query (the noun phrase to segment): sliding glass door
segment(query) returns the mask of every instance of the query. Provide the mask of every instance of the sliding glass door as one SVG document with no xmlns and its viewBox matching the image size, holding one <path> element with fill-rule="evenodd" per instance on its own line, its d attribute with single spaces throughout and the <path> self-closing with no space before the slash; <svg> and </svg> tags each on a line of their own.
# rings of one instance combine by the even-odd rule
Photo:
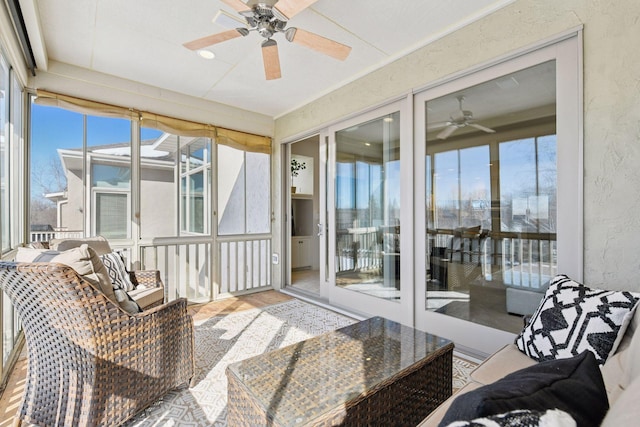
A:
<svg viewBox="0 0 640 427">
<path fill-rule="evenodd" d="M 415 168 L 416 178 L 416 284 L 415 309 L 417 326 L 451 338 L 458 344 L 489 353 L 498 346 L 513 340 L 513 335 L 522 329 L 522 315 L 533 314 L 550 279 L 559 272 L 581 278 L 582 270 L 581 248 L 580 139 L 577 102 L 580 98 L 578 86 L 573 83 L 579 75 L 576 40 L 569 40 L 494 66 L 416 95 L 414 103 L 416 135 Z M 573 239 L 573 248 L 565 244 Z"/>
<path fill-rule="evenodd" d="M 405 273 L 410 278 L 412 256 L 402 257 L 402 252 L 411 254 L 411 206 L 412 178 L 407 172 L 410 167 L 410 145 L 403 102 L 398 102 L 337 125 L 330 129 L 330 175 L 334 180 L 328 184 L 330 227 L 330 271 L 332 288 L 329 296 L 332 302 L 368 314 L 382 314 L 400 320 L 404 314 L 401 307 L 411 300 L 411 281 L 404 278 Z"/>
</svg>

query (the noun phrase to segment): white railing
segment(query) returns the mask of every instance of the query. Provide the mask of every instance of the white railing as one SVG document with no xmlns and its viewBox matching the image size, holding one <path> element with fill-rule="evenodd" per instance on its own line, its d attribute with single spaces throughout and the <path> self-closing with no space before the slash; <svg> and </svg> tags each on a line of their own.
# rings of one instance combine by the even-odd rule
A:
<svg viewBox="0 0 640 427">
<path fill-rule="evenodd" d="M 382 266 L 382 251 L 383 247 L 379 231 L 377 227 L 361 227 L 357 228 L 350 228 L 338 231 L 336 238 L 336 265 L 337 273 L 347 271 L 364 271 L 381 268 Z"/>
<path fill-rule="evenodd" d="M 47 242 L 53 239 L 60 239 L 79 238 L 83 237 L 83 230 L 53 230 L 51 231 L 30 231 L 30 242 Z"/>
<path fill-rule="evenodd" d="M 140 263 L 142 269 L 159 269 L 166 290 L 166 294 L 169 300 L 184 296 L 191 302 L 203 302 L 210 301 L 216 296 L 266 287 L 271 285 L 271 236 L 235 236 L 217 238 L 218 255 L 216 260 L 212 251 L 213 239 L 206 237 L 156 239 L 152 243 L 140 245 Z"/>
<path fill-rule="evenodd" d="M 271 236 L 235 236 L 233 237 L 218 237 L 218 261 L 219 271 L 218 290 L 220 294 L 251 290 L 271 285 Z"/>
<path fill-rule="evenodd" d="M 542 287 L 557 274 L 557 246 L 554 234 L 545 234 L 527 233 L 520 235 L 516 233 L 498 233 L 486 238 L 480 238 L 462 239 L 476 241 L 475 247 L 472 242 L 462 242 L 460 247 L 452 247 L 452 243 L 455 239 L 453 234 L 439 232 L 429 236 L 431 248 L 439 247 L 446 250 L 445 257 L 450 257 L 451 267 L 457 263 L 474 264 L 479 267 L 484 280 L 489 281 L 495 281 L 511 287 L 538 289 Z"/>
<path fill-rule="evenodd" d="M 555 240 L 504 238 L 501 243 L 502 255 L 503 281 L 505 285 L 525 288 L 538 289 L 547 283 L 557 274 L 557 246 Z"/>
</svg>

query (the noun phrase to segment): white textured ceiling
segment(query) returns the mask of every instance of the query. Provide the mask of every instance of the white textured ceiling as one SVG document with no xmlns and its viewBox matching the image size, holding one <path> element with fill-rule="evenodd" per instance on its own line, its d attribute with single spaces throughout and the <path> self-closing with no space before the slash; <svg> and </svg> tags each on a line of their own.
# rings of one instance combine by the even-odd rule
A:
<svg viewBox="0 0 640 427">
<path fill-rule="evenodd" d="M 138 82 L 276 117 L 307 103 L 327 92 L 371 71 L 449 32 L 468 24 L 511 2 L 509 0 L 320 0 L 290 20 L 287 27 L 296 26 L 353 47 L 350 56 L 343 62 L 286 41 L 283 34 L 276 34 L 280 55 L 282 79 L 265 81 L 260 45 L 263 38 L 254 32 L 243 38 L 237 38 L 211 47 L 217 58 L 207 61 L 184 47 L 182 43 L 229 29 L 212 22 L 217 10 L 222 9 L 236 15 L 234 10 L 217 0 L 23 0 L 35 2 L 39 16 L 44 52 L 36 52 L 36 58 L 43 57 Z"/>
</svg>

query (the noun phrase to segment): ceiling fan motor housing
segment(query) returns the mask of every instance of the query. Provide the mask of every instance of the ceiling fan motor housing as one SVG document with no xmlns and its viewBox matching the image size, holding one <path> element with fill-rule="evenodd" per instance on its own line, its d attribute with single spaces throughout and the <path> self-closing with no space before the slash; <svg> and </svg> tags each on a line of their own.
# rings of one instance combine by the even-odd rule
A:
<svg viewBox="0 0 640 427">
<path fill-rule="evenodd" d="M 252 0 L 247 3 L 247 6 L 251 8 L 251 11 L 247 11 L 245 14 L 246 16 L 253 15 L 257 17 L 267 16 L 270 19 L 275 19 L 281 21 L 286 21 L 289 19 L 281 13 L 278 9 L 273 7 L 279 0 Z"/>
<path fill-rule="evenodd" d="M 243 13 L 251 30 L 255 29 L 263 38 L 269 39 L 277 32 L 283 31 L 287 23 L 285 18 L 281 16 L 273 6 L 276 2 L 275 0 L 271 1 L 252 1 L 248 3 L 248 6 L 252 7 L 251 11 Z"/>
<path fill-rule="evenodd" d="M 263 37 L 269 39 L 274 34 L 274 30 L 273 26 L 270 21 L 266 18 L 264 17 L 260 17 L 257 24 L 257 32 Z"/>
<path fill-rule="evenodd" d="M 268 8 L 270 11 L 277 2 L 277 0 L 251 0 L 247 2 L 247 6 L 253 9 L 257 7 L 262 8 Z"/>
</svg>

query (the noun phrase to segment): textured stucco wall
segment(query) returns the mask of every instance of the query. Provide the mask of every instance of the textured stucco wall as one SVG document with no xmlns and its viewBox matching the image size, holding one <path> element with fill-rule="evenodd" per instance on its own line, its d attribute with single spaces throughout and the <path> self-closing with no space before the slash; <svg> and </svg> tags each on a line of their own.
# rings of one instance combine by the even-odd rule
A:
<svg viewBox="0 0 640 427">
<path fill-rule="evenodd" d="M 584 248 L 576 247 L 575 251 L 584 251 L 584 278 L 586 283 L 611 288 L 640 290 L 640 280 L 636 280 L 640 265 L 640 191 L 640 71 L 640 3 L 636 0 L 605 1 L 591 0 L 519 0 L 493 14 L 412 53 L 299 109 L 276 120 L 276 142 L 319 127 L 445 77 L 584 24 L 584 225 Z M 275 147 L 276 160 L 280 158 L 280 147 Z"/>
</svg>

